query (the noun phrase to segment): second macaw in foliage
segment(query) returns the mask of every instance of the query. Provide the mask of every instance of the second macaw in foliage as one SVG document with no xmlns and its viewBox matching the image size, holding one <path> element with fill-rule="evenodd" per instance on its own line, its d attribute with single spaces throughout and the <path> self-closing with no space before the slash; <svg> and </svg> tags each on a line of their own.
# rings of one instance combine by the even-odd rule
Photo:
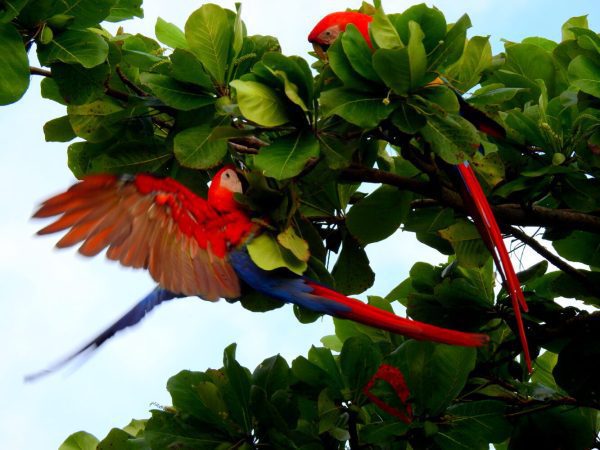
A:
<svg viewBox="0 0 600 450">
<path fill-rule="evenodd" d="M 321 284 L 283 269 L 269 271 L 259 268 L 249 255 L 245 244 L 263 231 L 261 221 L 253 221 L 242 205 L 235 200 L 234 195 L 242 192 L 242 184 L 234 166 L 225 166 L 216 173 L 210 185 L 207 199 L 200 197 L 173 179 L 141 174 L 134 176 L 95 175 L 84 178 L 65 192 L 46 200 L 33 217 L 40 218 L 61 216 L 38 233 L 45 234 L 69 230 L 56 245 L 61 248 L 81 244 L 78 251 L 85 256 L 95 256 L 105 249 L 107 257 L 127 266 L 147 269 L 159 286 L 114 324 L 75 353 L 46 370 L 28 377 L 32 380 L 58 368 L 86 350 L 96 348 L 119 331 L 137 323 L 153 308 L 164 301 L 194 295 L 211 302 L 220 298 L 233 299 L 240 297 L 243 285 L 282 302 L 292 303 L 316 312 L 350 320 L 413 338 L 463 346 L 482 346 L 490 340 L 487 335 L 451 330 L 404 318 L 343 295 Z"/>
<path fill-rule="evenodd" d="M 501 232 L 490 205 L 483 191 L 469 162 L 466 161 L 457 165 L 456 169 L 462 181 L 459 191 L 467 210 L 478 230 L 484 243 L 490 252 L 512 302 L 519 336 L 527 368 L 531 372 L 531 360 L 520 309 L 527 312 L 528 308 L 517 276 L 504 243 Z M 353 11 L 344 11 L 329 14 L 319 21 L 309 34 L 308 39 L 313 45 L 317 54 L 322 58 L 328 48 L 346 28 L 350 24 L 354 25 L 362 35 L 372 49 L 373 46 L 369 32 L 369 26 L 373 19 L 369 15 Z M 505 138 L 505 130 L 497 123 L 482 112 L 470 105 L 457 93 L 461 115 L 475 126 L 479 131 L 497 139 Z M 429 85 L 435 85 L 443 83 L 442 79 L 438 78 Z"/>
</svg>

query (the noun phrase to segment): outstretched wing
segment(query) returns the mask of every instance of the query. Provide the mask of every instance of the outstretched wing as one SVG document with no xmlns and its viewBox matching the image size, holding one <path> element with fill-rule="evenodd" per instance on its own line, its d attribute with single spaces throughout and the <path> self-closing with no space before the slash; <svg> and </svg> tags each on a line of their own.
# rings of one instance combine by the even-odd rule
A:
<svg viewBox="0 0 600 450">
<path fill-rule="evenodd" d="M 199 296 L 207 300 L 214 301 L 221 297 L 234 298 L 239 296 L 240 290 L 238 278 L 225 257 L 227 242 L 225 219 L 206 200 L 196 195 L 174 180 L 167 178 L 161 179 L 148 175 L 138 175 L 134 177 L 120 177 L 109 175 L 95 175 L 84 178 L 65 192 L 45 201 L 34 215 L 37 219 L 61 215 L 58 219 L 37 233 L 47 234 L 65 230 L 69 230 L 56 245 L 61 248 L 81 244 L 79 252 L 86 256 L 94 256 L 107 248 L 107 258 L 120 261 L 125 266 L 148 269 L 153 278 L 163 287 L 178 294 Z"/>
</svg>

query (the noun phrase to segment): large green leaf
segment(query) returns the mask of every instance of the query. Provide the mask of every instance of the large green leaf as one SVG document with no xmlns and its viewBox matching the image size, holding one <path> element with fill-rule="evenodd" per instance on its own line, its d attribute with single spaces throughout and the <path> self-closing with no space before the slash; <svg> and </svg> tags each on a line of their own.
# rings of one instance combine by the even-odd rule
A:
<svg viewBox="0 0 600 450">
<path fill-rule="evenodd" d="M 337 115 L 351 123 L 364 128 L 374 128 L 393 111 L 393 107 L 383 100 L 385 99 L 377 95 L 357 92 L 343 88 L 337 88 L 323 92 L 320 97 L 322 110 L 325 117 Z"/>
<path fill-rule="evenodd" d="M 105 85 L 109 77 L 110 69 L 108 64 L 101 64 L 92 68 L 87 69 L 78 64 L 67 64 L 59 62 L 52 64 L 53 81 L 57 84 L 60 92 L 61 98 L 71 105 L 80 105 L 101 99 L 105 94 Z"/>
<path fill-rule="evenodd" d="M 373 284 L 375 276 L 370 266 L 368 258 L 363 248 L 351 237 L 344 239 L 342 250 L 331 273 L 335 280 L 337 289 L 341 292 L 347 295 L 358 294 L 363 292 Z"/>
<path fill-rule="evenodd" d="M 98 439 L 89 433 L 82 431 L 80 431 L 75 433 L 70 436 L 63 442 L 59 448 L 59 450 L 95 450 L 98 444 Z"/>
<path fill-rule="evenodd" d="M 0 64 L 0 105 L 4 105 L 12 103 L 20 99 L 28 88 L 30 78 L 28 57 L 20 35 L 13 25 L 0 23 Z"/>
<path fill-rule="evenodd" d="M 556 250 L 561 256 L 570 260 L 579 262 L 590 265 L 594 267 L 600 267 L 600 235 L 582 231 L 575 231 L 566 238 L 559 240 L 553 241 L 553 245 Z"/>
<path fill-rule="evenodd" d="M 185 36 L 191 50 L 199 59 L 203 64 L 206 69 L 219 84 L 225 84 L 225 76 L 230 59 L 230 55 L 233 37 L 233 31 L 230 26 L 226 10 L 215 4 L 205 4 L 193 13 L 189 17 L 185 25 Z"/>
<path fill-rule="evenodd" d="M 371 62 L 372 50 L 367 43 L 363 36 L 353 24 L 349 24 L 346 29 L 341 38 L 343 50 L 352 68 L 360 75 L 365 78 L 374 82 L 379 82 L 380 78 L 374 70 Z"/>
<path fill-rule="evenodd" d="M 432 53 L 428 55 L 428 71 L 432 71 L 443 72 L 446 67 L 452 64 L 460 58 L 464 50 L 467 29 L 471 27 L 471 23 L 470 19 L 467 15 L 463 15 L 455 23 L 451 25 L 446 35 Z"/>
<path fill-rule="evenodd" d="M 294 256 L 292 252 L 283 247 L 278 244 L 277 240 L 267 233 L 263 233 L 251 241 L 247 246 L 251 258 L 259 267 L 265 270 L 273 270 L 278 268 L 285 267 L 294 272 L 300 275 L 306 270 L 307 266 L 306 262 L 302 261 Z"/>
<path fill-rule="evenodd" d="M 195 84 L 210 92 L 214 91 L 213 83 L 210 77 L 194 54 L 186 50 L 177 47 L 170 56 L 171 62 L 171 76 L 177 80 L 182 82 Z"/>
<path fill-rule="evenodd" d="M 581 55 L 572 60 L 568 67 L 569 77 L 572 84 L 584 92 L 600 98 L 600 64 L 585 56 Z"/>
<path fill-rule="evenodd" d="M 63 0 L 59 2 L 54 2 L 54 7 L 50 15 L 53 16 L 60 14 L 73 17 L 73 21 L 71 25 L 77 28 L 82 28 L 91 27 L 103 21 L 110 13 L 112 8 L 115 4 L 117 0 Z"/>
<path fill-rule="evenodd" d="M 79 64 L 86 68 L 94 67 L 104 62 L 108 55 L 108 44 L 100 35 L 91 31 L 69 29 L 58 36 L 48 44 L 38 46 L 38 56 L 43 65 L 49 65 L 54 62 L 59 61 L 66 63 L 74 63 Z"/>
<path fill-rule="evenodd" d="M 0 23 L 9 23 L 13 19 L 18 16 L 20 11 L 26 4 L 29 0 L 4 0 L 0 9 Z"/>
<path fill-rule="evenodd" d="M 415 414 L 421 414 L 426 413 L 434 416 L 443 412 L 462 390 L 465 385 L 469 374 L 475 366 L 476 356 L 476 350 L 472 348 L 445 345 L 419 341 L 409 340 L 401 345 L 393 354 L 393 365 L 399 367 L 405 376 L 416 409 Z"/>
<path fill-rule="evenodd" d="M 429 7 L 423 3 L 418 5 L 411 6 L 401 14 L 394 14 L 389 17 L 397 30 L 403 42 L 408 42 L 410 38 L 410 33 L 409 26 L 410 22 L 418 23 L 425 35 L 423 42 L 428 53 L 434 50 L 443 40 L 446 34 L 447 24 L 443 13 L 435 7 Z"/>
<path fill-rule="evenodd" d="M 409 211 L 412 194 L 390 186 L 382 186 L 353 206 L 347 214 L 346 223 L 348 229 L 363 245 L 385 239 L 395 232 L 406 217 Z"/>
<path fill-rule="evenodd" d="M 105 141 L 116 134 L 121 128 L 122 124 L 116 123 L 123 117 L 120 113 L 124 110 L 116 101 L 109 99 L 95 101 L 84 105 L 70 105 L 67 110 L 73 131 L 80 137 L 92 142 L 100 142 Z"/>
<path fill-rule="evenodd" d="M 479 136 L 474 126 L 464 118 L 456 114 L 449 114 L 444 116 L 433 115 L 429 117 L 426 126 L 421 130 L 424 137 L 431 145 L 434 152 L 447 162 L 451 164 L 458 164 L 467 159 L 469 155 L 473 154 L 479 143 Z"/>
<path fill-rule="evenodd" d="M 174 142 L 174 152 L 177 159 L 184 167 L 188 167 L 196 169 L 207 169 L 216 166 L 226 155 L 228 146 L 226 140 L 220 139 L 214 137 L 214 129 L 210 124 L 206 124 L 190 128 L 184 130 L 175 135 Z"/>
<path fill-rule="evenodd" d="M 63 116 L 47 122 L 44 126 L 44 130 L 45 140 L 48 142 L 67 142 L 77 137 L 73 130 L 68 116 Z"/>
<path fill-rule="evenodd" d="M 261 83 L 251 81 L 233 80 L 230 85 L 236 89 L 238 105 L 243 115 L 251 121 L 263 126 L 272 127 L 282 125 L 289 121 L 289 118 L 284 100 L 271 88 Z"/>
<path fill-rule="evenodd" d="M 158 40 L 168 46 L 175 49 L 176 48 L 184 49 L 188 48 L 188 44 L 184 32 L 174 24 L 166 21 L 160 17 L 158 17 L 155 27 L 155 33 Z"/>
<path fill-rule="evenodd" d="M 132 17 L 144 18 L 144 13 L 142 8 L 141 8 L 143 0 L 115 0 L 111 8 L 109 16 L 105 18 L 106 21 L 113 22 L 117 22 L 134 18 Z"/>
<path fill-rule="evenodd" d="M 555 69 L 554 62 L 550 53 L 535 45 L 529 44 L 514 44 L 506 46 L 507 62 L 506 60 L 505 68 L 521 75 L 531 81 L 535 81 L 539 79 L 543 80 L 548 88 L 549 91 L 553 96 L 555 80 Z"/>
<path fill-rule="evenodd" d="M 465 448 L 486 450 L 490 448 L 490 443 L 500 443 L 507 439 L 511 432 L 511 426 L 505 417 L 506 406 L 503 402 L 494 400 L 483 400 L 465 403 L 460 403 L 452 406 L 447 410 L 449 426 L 443 428 L 434 436 L 434 440 L 443 450 L 464 450 Z"/>
<path fill-rule="evenodd" d="M 489 37 L 475 36 L 468 41 L 464 52 L 461 58 L 454 64 L 450 67 L 445 75 L 452 80 L 452 85 L 462 92 L 466 92 L 479 83 L 483 72 L 489 68 L 492 64 L 492 49 L 489 41 Z"/>
<path fill-rule="evenodd" d="M 143 84 L 151 89 L 152 93 L 167 105 L 185 111 L 187 111 L 209 105 L 216 101 L 216 97 L 196 90 L 191 86 L 184 85 L 169 76 L 145 72 L 140 75 L 140 79 Z"/>
<path fill-rule="evenodd" d="M 291 178 L 299 174 L 309 162 L 318 158 L 319 154 L 319 146 L 318 142 L 310 130 L 304 130 L 299 133 L 282 137 L 275 140 L 268 146 L 261 149 L 259 154 L 255 158 L 255 163 L 256 167 L 262 170 L 265 175 L 279 180 Z"/>
</svg>

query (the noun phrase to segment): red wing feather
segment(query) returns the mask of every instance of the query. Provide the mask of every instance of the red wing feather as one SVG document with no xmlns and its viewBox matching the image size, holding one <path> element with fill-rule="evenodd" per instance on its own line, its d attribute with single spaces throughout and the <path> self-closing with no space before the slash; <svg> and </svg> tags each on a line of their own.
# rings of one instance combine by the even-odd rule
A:
<svg viewBox="0 0 600 450">
<path fill-rule="evenodd" d="M 179 294 L 194 295 L 213 301 L 221 297 L 230 298 L 238 297 L 240 293 L 239 281 L 233 269 L 225 259 L 225 250 L 228 244 L 239 243 L 226 241 L 227 215 L 216 211 L 206 200 L 197 196 L 183 186 L 171 179 L 159 179 L 145 174 L 127 179 L 106 175 L 96 175 L 85 178 L 66 191 L 44 202 L 33 217 L 43 218 L 61 215 L 54 222 L 40 230 L 38 234 L 47 234 L 69 229 L 58 243 L 57 247 L 68 247 L 82 243 L 78 251 L 86 256 L 94 256 L 107 248 L 107 258 L 120 261 L 125 266 L 148 269 L 152 276 L 162 287 Z M 230 220 L 241 220 L 245 217 L 236 214 Z M 232 223 L 237 230 L 241 225 Z"/>
</svg>

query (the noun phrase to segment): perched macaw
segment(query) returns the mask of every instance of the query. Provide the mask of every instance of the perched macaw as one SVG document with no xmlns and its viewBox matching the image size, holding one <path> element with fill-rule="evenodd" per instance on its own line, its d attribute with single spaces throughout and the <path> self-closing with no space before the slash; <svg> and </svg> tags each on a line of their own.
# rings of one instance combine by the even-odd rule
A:
<svg viewBox="0 0 600 450">
<path fill-rule="evenodd" d="M 531 362 L 529 350 L 521 314 L 521 309 L 527 313 L 528 308 L 521 287 L 502 237 L 501 232 L 491 208 L 470 164 L 466 161 L 455 166 L 464 184 L 459 189 L 463 201 L 493 259 L 511 299 L 519 335 L 527 368 L 531 372 Z M 369 32 L 369 25 L 372 21 L 372 17 L 358 12 L 345 11 L 331 13 L 321 19 L 309 34 L 308 39 L 313 45 L 317 54 L 321 57 L 328 48 L 346 28 L 348 24 L 354 24 L 371 48 L 373 48 Z M 505 138 L 505 130 L 482 112 L 468 104 L 457 92 L 461 115 L 468 120 L 480 131 L 497 139 Z M 438 77 L 431 85 L 443 83 Z"/>
<path fill-rule="evenodd" d="M 29 381 L 54 370 L 86 350 L 98 347 L 117 332 L 138 322 L 153 308 L 164 301 L 187 296 L 197 296 L 205 300 L 234 299 L 240 296 L 242 283 L 265 295 L 321 313 L 358 322 L 413 338 L 463 346 L 482 346 L 490 340 L 487 335 L 451 330 L 404 318 L 345 296 L 309 279 L 284 270 L 268 271 L 259 268 L 250 257 L 245 244 L 261 232 L 260 222 L 251 220 L 246 210 L 234 198 L 234 193 L 242 193 L 242 185 L 234 166 L 224 166 L 214 177 L 210 185 L 207 199 L 201 198 L 173 179 L 142 174 L 133 176 L 94 175 L 83 179 L 65 192 L 45 201 L 33 217 L 40 218 L 61 216 L 38 233 L 45 234 L 69 230 L 56 245 L 62 248 L 82 243 L 78 251 L 85 256 L 93 256 L 108 248 L 106 256 L 126 266 L 148 269 L 159 286 L 114 324 L 75 353 L 46 370 L 28 377 Z"/>
</svg>

